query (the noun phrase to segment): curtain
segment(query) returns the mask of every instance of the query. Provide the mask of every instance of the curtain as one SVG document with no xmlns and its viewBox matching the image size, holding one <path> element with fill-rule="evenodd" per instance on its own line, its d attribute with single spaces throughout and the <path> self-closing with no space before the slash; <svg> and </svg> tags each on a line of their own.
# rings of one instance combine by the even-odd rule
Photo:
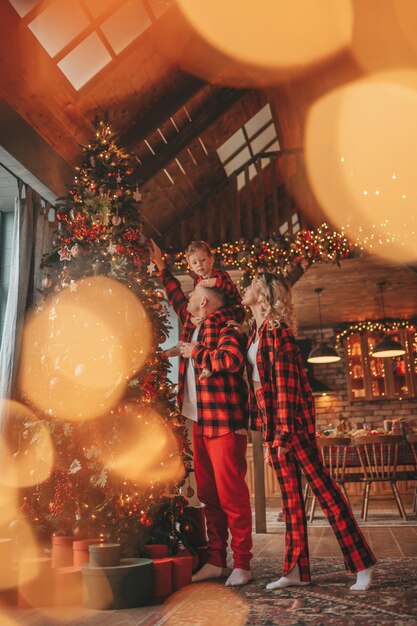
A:
<svg viewBox="0 0 417 626">
<path fill-rule="evenodd" d="M 0 353 L 0 400 L 12 399 L 17 374 L 22 333 L 25 314 L 28 305 L 32 300 L 33 295 L 34 257 L 34 236 L 37 218 L 40 206 L 40 196 L 29 187 L 18 181 L 18 193 L 15 204 L 9 288 Z M 3 408 L 0 412 L 0 432 L 4 429 L 7 418 L 6 409 L 7 405 L 3 403 Z"/>
</svg>

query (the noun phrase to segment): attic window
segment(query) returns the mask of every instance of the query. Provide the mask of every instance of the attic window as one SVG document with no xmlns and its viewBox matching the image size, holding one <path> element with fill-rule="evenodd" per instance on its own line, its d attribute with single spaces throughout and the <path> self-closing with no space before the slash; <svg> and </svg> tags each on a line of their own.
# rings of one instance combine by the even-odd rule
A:
<svg viewBox="0 0 417 626">
<path fill-rule="evenodd" d="M 54 60 L 59 68 L 77 91 L 151 26 L 172 4 L 172 0 L 96 0 L 50 0 L 46 5 L 40 0 L 8 0 L 46 51 Z"/>
<path fill-rule="evenodd" d="M 216 150 L 223 166 L 228 177 L 241 167 L 248 163 L 253 156 L 262 152 L 279 151 L 280 148 L 270 106 L 268 103 L 261 109 L 225 142 Z M 240 172 L 237 178 L 238 189 L 242 189 L 245 184 L 245 172 Z M 256 176 L 257 172 L 255 165 L 251 164 L 248 169 L 249 177 L 250 181 Z M 261 168 L 266 167 L 270 162 L 269 158 L 261 159 Z"/>
</svg>

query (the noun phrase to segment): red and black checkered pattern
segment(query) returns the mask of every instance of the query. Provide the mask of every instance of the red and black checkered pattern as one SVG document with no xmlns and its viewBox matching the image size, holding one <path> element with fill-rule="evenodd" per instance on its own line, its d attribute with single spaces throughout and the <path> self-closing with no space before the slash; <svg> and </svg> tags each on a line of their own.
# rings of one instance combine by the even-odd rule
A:
<svg viewBox="0 0 417 626">
<path fill-rule="evenodd" d="M 224 292 L 228 299 L 227 305 L 234 308 L 234 319 L 240 323 L 243 323 L 245 316 L 245 312 L 243 307 L 241 304 L 242 299 L 236 285 L 231 278 L 228 272 L 221 270 L 213 267 L 210 278 L 216 278 L 216 282 L 215 286 Z M 197 276 L 193 284 L 196 285 L 204 278 Z"/>
<path fill-rule="evenodd" d="M 198 425 L 198 434 L 208 437 L 217 437 L 239 429 L 248 427 L 248 389 L 243 377 L 244 365 L 244 354 L 241 335 L 235 328 L 224 325 L 227 320 L 234 319 L 235 307 L 222 307 L 207 317 L 199 327 L 197 341 L 193 353 L 196 381 Z M 179 283 L 168 270 L 164 270 L 160 275 L 169 300 L 184 325 L 180 340 L 189 342 L 195 329 L 186 308 L 188 300 L 184 294 Z M 181 357 L 179 366 L 178 403 L 181 411 L 184 395 L 185 371 L 186 360 Z M 204 368 L 213 372 L 211 376 L 201 381 L 197 378 Z"/>
<path fill-rule="evenodd" d="M 262 387 L 262 412 L 258 410 L 256 399 L 253 391 L 251 366 L 248 364 L 248 377 L 251 388 L 251 430 L 264 430 L 264 440 L 278 447 L 289 447 L 292 435 L 296 433 L 315 433 L 315 409 L 313 397 L 298 345 L 291 330 L 283 322 L 279 327 L 271 326 L 266 319 L 259 329 L 259 345 L 256 360 Z M 249 337 L 247 349 L 256 338 L 256 327 Z"/>
<path fill-rule="evenodd" d="M 287 453 L 278 457 L 278 447 L 269 446 L 270 455 L 281 490 L 283 514 L 286 527 L 286 536 L 284 570 L 284 576 L 298 563 L 302 581 L 310 581 L 310 575 L 306 517 L 304 505 L 301 478 L 301 471 L 307 480 L 333 530 L 342 552 L 346 568 L 352 574 L 374 565 L 376 560 L 357 524 L 347 501 L 323 464 L 323 460 L 314 435 L 299 433 L 294 433 L 291 438 L 291 444 Z"/>
</svg>

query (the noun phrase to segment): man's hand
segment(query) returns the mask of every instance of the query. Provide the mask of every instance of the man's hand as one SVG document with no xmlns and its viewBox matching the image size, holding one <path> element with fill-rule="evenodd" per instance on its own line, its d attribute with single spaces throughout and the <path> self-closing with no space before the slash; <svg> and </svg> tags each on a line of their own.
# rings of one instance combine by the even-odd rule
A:
<svg viewBox="0 0 417 626">
<path fill-rule="evenodd" d="M 272 467 L 272 460 L 270 454 L 269 448 L 267 445 L 264 449 L 264 462 L 268 465 Z"/>
<path fill-rule="evenodd" d="M 207 288 L 211 288 L 216 286 L 216 278 L 205 278 L 207 279 L 202 279 L 202 280 L 198 282 L 196 286 L 206 287 Z"/>
<path fill-rule="evenodd" d="M 200 381 L 204 380 L 208 378 L 212 375 L 212 371 L 208 370 L 210 369 L 204 368 L 198 377 Z"/>
<path fill-rule="evenodd" d="M 191 358 L 192 351 L 195 345 L 197 345 L 197 342 L 195 341 L 189 343 L 180 341 L 177 345 L 179 348 L 181 356 L 185 357 L 186 358 Z"/>
<path fill-rule="evenodd" d="M 289 452 L 289 450 L 288 448 L 278 447 L 277 450 L 277 457 L 280 458 L 282 457 Z"/>
<path fill-rule="evenodd" d="M 153 239 L 150 239 L 150 258 L 157 266 L 159 271 L 161 271 L 166 268 L 165 264 L 161 250 L 154 241 Z"/>
<path fill-rule="evenodd" d="M 177 345 L 170 348 L 166 350 L 162 351 L 162 355 L 167 357 L 168 358 L 177 357 L 181 355 L 178 345 L 177 343 Z"/>
</svg>

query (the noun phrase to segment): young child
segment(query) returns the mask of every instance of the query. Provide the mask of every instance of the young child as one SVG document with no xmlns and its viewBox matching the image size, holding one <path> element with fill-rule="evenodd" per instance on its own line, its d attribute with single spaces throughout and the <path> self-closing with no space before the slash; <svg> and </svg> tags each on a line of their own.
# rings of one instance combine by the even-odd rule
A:
<svg viewBox="0 0 417 626">
<path fill-rule="evenodd" d="M 192 241 L 186 250 L 185 254 L 189 267 L 195 273 L 194 287 L 198 284 L 205 287 L 216 287 L 222 290 L 228 298 L 228 305 L 236 307 L 236 320 L 242 323 L 244 319 L 244 311 L 241 305 L 241 297 L 235 284 L 227 272 L 214 267 L 215 260 L 210 247 L 205 241 Z"/>
<path fill-rule="evenodd" d="M 208 243 L 204 241 L 194 241 L 190 243 L 185 252 L 185 255 L 189 268 L 195 273 L 194 286 L 199 285 L 203 287 L 213 288 L 215 287 L 223 291 L 227 298 L 227 305 L 232 309 L 233 315 L 233 319 L 240 323 L 244 322 L 245 313 L 241 303 L 242 299 L 235 284 L 227 272 L 214 267 L 215 260 L 210 247 Z M 179 347 L 175 346 L 165 351 L 165 356 L 170 357 L 180 356 Z M 200 375 L 200 380 L 210 377 L 211 373 L 208 369 L 203 369 Z M 197 327 L 203 320 L 192 316 L 191 321 Z M 151 240 L 152 249 L 151 257 L 158 248 L 153 240 Z"/>
</svg>

